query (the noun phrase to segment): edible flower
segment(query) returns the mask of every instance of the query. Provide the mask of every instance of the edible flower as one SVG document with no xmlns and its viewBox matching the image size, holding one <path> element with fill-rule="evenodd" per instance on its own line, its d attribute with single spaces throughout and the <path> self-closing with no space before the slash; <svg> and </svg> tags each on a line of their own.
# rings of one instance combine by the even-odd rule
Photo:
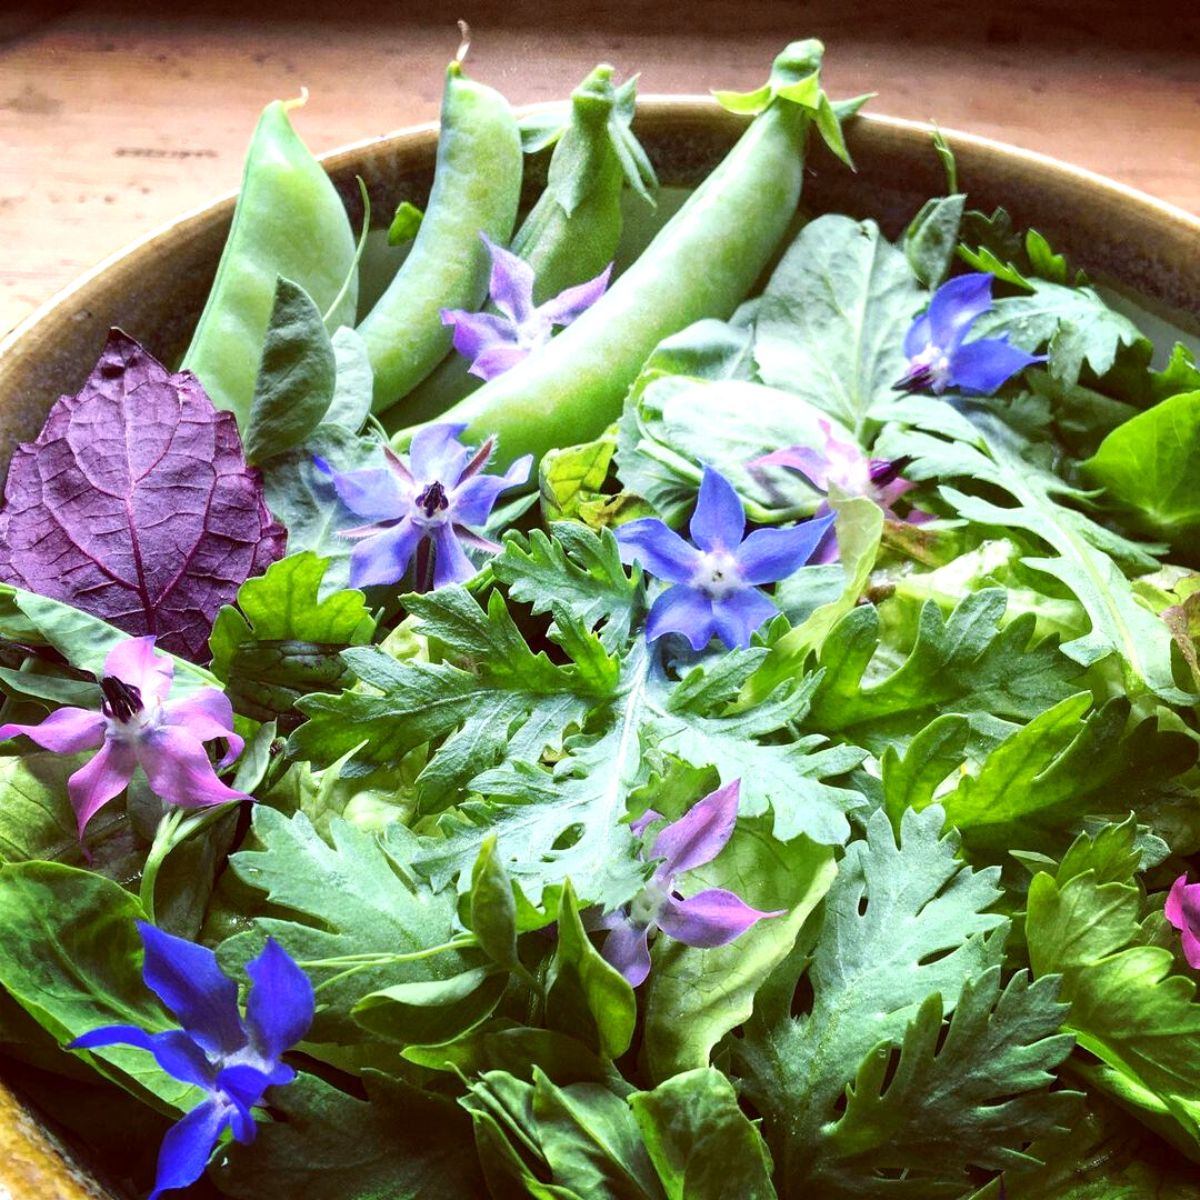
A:
<svg viewBox="0 0 1200 1200">
<path fill-rule="evenodd" d="M 598 925 L 609 931 L 602 947 L 602 956 L 636 988 L 645 980 L 650 970 L 649 935 L 657 930 L 690 947 L 711 948 L 732 942 L 761 919 L 782 915 L 783 910 L 762 913 L 725 888 L 710 888 L 684 899 L 675 892 L 675 876 L 714 860 L 734 833 L 741 781 L 736 780 L 698 801 L 682 818 L 663 827 L 654 841 L 649 857 L 663 859 L 650 880 L 624 911 L 615 912 L 600 919 Z M 648 825 L 663 817 L 651 809 L 630 827 L 640 836 Z"/>
<path fill-rule="evenodd" d="M 977 318 L 990 309 L 993 277 L 988 271 L 954 277 L 936 290 L 925 313 L 916 318 L 906 335 L 902 349 L 909 360 L 909 371 L 895 386 L 903 391 L 927 391 L 940 394 L 952 388 L 968 394 L 991 395 L 1011 377 L 1032 364 L 1046 361 L 1045 356 L 1032 356 L 1009 344 L 1006 335 L 998 338 L 980 338 L 970 342 L 964 341 Z"/>
<path fill-rule="evenodd" d="M 99 747 L 99 753 L 68 778 L 68 792 L 76 815 L 80 837 L 94 814 L 127 787 L 138 765 L 143 769 L 152 792 L 168 803 L 184 807 L 201 807 L 251 798 L 221 783 L 202 743 L 222 738 L 228 747 L 218 766 L 228 767 L 242 751 L 243 739 L 233 731 L 233 709 L 227 695 L 215 688 L 203 688 L 183 700 L 167 701 L 173 682 L 174 662 L 170 656 L 156 652 L 154 635 L 122 641 L 106 657 L 100 682 L 103 699 L 100 712 L 71 706 L 58 709 L 37 725 L 5 724 L 0 727 L 0 742 L 22 733 L 47 750 L 70 754 Z"/>
<path fill-rule="evenodd" d="M 204 1090 L 206 1097 L 167 1132 L 160 1150 L 153 1200 L 167 1190 L 187 1187 L 201 1176 L 212 1151 L 227 1128 L 240 1143 L 252 1143 L 257 1132 L 253 1112 L 269 1087 L 287 1085 L 297 1073 L 281 1061 L 283 1053 L 305 1036 L 314 1015 L 314 994 L 311 982 L 287 952 L 269 937 L 261 954 L 245 965 L 251 982 L 244 1019 L 239 1013 L 237 984 L 219 969 L 214 951 L 137 922 L 145 951 L 143 979 L 183 1027 L 154 1034 L 132 1025 L 112 1025 L 93 1030 L 70 1043 L 67 1049 L 87 1049 L 124 1044 L 151 1052 L 162 1069 L 176 1079 Z"/>
<path fill-rule="evenodd" d="M 832 515 L 811 520 L 789 529 L 759 529 L 744 538 L 745 520 L 743 505 L 729 481 L 706 465 L 689 529 L 693 546 L 657 518 L 642 518 L 620 526 L 616 533 L 623 562 L 641 561 L 650 574 L 673 584 L 654 601 L 647 620 L 646 637 L 652 641 L 671 631 L 685 635 L 694 650 L 702 649 L 716 633 L 728 648 L 747 647 L 752 633 L 777 612 L 776 604 L 756 586 L 786 578 L 809 560 L 833 522 Z"/>
<path fill-rule="evenodd" d="M 889 519 L 902 520 L 892 508 L 896 501 L 915 486 L 899 475 L 905 463 L 869 458 L 856 443 L 839 440 L 829 420 L 821 419 L 819 425 L 824 436 L 824 448 L 816 449 L 805 446 L 794 446 L 771 452 L 746 464 L 752 469 L 769 466 L 780 466 L 798 471 L 817 490 L 828 495 L 831 487 L 846 495 L 865 497 L 879 506 Z M 812 558 L 818 562 L 831 562 L 836 556 L 836 540 L 831 530 Z M 914 524 L 931 519 L 931 514 L 913 509 L 906 519 Z M 822 516 L 831 511 L 827 499 L 818 508 L 815 515 Z"/>
<path fill-rule="evenodd" d="M 500 313 L 441 309 L 442 324 L 454 326 L 453 345 L 460 354 L 472 360 L 469 372 L 487 381 L 505 372 L 551 339 L 554 328 L 568 325 L 599 299 L 606 289 L 612 269 L 612 264 L 592 280 L 564 290 L 538 307 L 533 302 L 534 274 L 532 266 L 511 252 L 493 243 L 486 234 L 480 233 L 492 261 L 489 289 L 491 302 Z"/>
<path fill-rule="evenodd" d="M 463 545 L 495 554 L 501 547 L 471 528 L 485 524 L 501 492 L 527 481 L 532 464 L 531 454 L 518 459 L 503 476 L 481 474 L 495 447 L 491 437 L 474 453 L 458 441 L 465 424 L 441 424 L 423 427 L 412 438 L 408 465 L 385 444 L 386 467 L 338 473 L 322 458 L 313 459 L 320 470 L 330 477 L 342 504 L 371 523 L 344 531 L 341 536 L 360 539 L 351 556 L 350 582 L 353 588 L 398 583 L 416 557 L 416 588 L 423 591 L 472 578 L 476 570 L 464 552 Z"/>
<path fill-rule="evenodd" d="M 1177 878 L 1169 892 L 1164 909 L 1164 914 L 1169 923 L 1181 932 L 1181 942 L 1185 958 L 1192 968 L 1200 970 L 1200 883 L 1188 885 L 1186 873 Z"/>
</svg>

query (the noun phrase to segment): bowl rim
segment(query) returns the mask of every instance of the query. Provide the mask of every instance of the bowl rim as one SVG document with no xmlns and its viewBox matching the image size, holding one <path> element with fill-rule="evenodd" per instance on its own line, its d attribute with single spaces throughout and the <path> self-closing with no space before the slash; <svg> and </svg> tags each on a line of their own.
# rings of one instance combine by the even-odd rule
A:
<svg viewBox="0 0 1200 1200">
<path fill-rule="evenodd" d="M 954 144 L 1001 157 L 1016 164 L 1034 167 L 1108 195 L 1111 199 L 1136 206 L 1146 214 L 1184 227 L 1200 239 L 1200 215 L 1085 167 L 990 137 L 922 121 L 863 111 L 854 118 L 878 129 L 907 134 L 941 134 Z M 47 298 L 0 339 L 0 360 L 52 312 L 113 267 L 187 223 L 212 214 L 236 201 L 240 186 L 221 193 L 157 225 L 105 257 Z M 416 141 L 436 134 L 441 122 L 431 120 L 347 143 L 316 156 L 318 161 L 331 171 L 366 150 L 394 141 Z M 699 93 L 647 94 L 638 98 L 638 108 L 679 113 L 694 110 L 748 124 L 749 119 L 727 112 L 713 96 Z M 562 101 L 548 101 L 514 107 L 517 120 L 563 107 Z"/>
</svg>

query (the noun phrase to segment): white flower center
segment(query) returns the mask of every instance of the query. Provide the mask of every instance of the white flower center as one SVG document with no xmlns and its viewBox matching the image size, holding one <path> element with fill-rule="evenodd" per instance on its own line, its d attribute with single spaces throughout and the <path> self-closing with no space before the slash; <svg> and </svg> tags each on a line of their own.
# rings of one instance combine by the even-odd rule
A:
<svg viewBox="0 0 1200 1200">
<path fill-rule="evenodd" d="M 657 924 L 657 920 L 669 897 L 669 891 L 658 877 L 653 877 L 629 904 L 629 916 L 632 923 L 640 928 Z"/>
<path fill-rule="evenodd" d="M 691 586 L 701 591 L 712 600 L 721 600 L 736 592 L 743 590 L 744 584 L 740 569 L 734 556 L 724 549 L 718 549 L 703 554 L 690 582 Z"/>
<path fill-rule="evenodd" d="M 935 393 L 942 393 L 949 386 L 951 366 L 948 354 L 930 341 L 918 355 L 911 360 L 913 367 L 924 367 L 929 377 L 929 385 Z"/>
<path fill-rule="evenodd" d="M 124 720 L 114 716 L 106 716 L 107 727 L 106 737 L 110 740 L 128 744 L 139 742 L 163 724 L 163 708 L 159 701 L 151 698 L 145 701 L 140 711 L 134 713 Z"/>
</svg>

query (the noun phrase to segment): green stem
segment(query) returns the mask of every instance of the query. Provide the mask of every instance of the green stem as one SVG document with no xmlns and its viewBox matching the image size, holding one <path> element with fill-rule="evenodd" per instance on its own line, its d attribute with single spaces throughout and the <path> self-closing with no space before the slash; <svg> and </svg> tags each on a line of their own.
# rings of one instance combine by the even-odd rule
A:
<svg viewBox="0 0 1200 1200">
<path fill-rule="evenodd" d="M 175 835 L 183 819 L 183 809 L 175 808 L 164 814 L 159 823 L 143 869 L 139 892 L 139 898 L 148 923 L 156 924 L 155 903 L 155 888 L 158 872 L 175 843 Z"/>
<path fill-rule="evenodd" d="M 404 954 L 387 953 L 354 955 L 315 960 L 303 960 L 297 964 L 305 970 L 350 964 L 346 969 L 317 984 L 314 990 L 318 992 L 366 968 L 418 961 L 443 953 L 476 947 L 478 944 L 474 936 L 455 940 Z"/>
</svg>

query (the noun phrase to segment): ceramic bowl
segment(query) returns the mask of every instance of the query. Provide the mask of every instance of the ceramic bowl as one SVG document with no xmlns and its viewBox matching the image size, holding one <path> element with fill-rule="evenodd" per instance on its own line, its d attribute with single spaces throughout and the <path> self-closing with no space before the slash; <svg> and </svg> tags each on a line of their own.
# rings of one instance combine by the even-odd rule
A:
<svg viewBox="0 0 1200 1200">
<path fill-rule="evenodd" d="M 232 194 L 182 217 L 106 261 L 41 307 L 0 342 L 0 473 L 17 442 L 34 438 L 56 396 L 77 391 L 97 358 L 110 326 L 119 326 L 168 363 L 181 356 L 209 289 L 234 208 Z M 944 131 L 957 157 L 960 185 L 976 209 L 1007 208 L 1017 228 L 1034 227 L 1090 277 L 1186 333 L 1200 336 L 1200 218 L 1121 185 L 1046 157 L 968 134 Z M 890 238 L 898 235 L 926 198 L 945 191 L 944 174 L 926 125 L 886 117 L 862 116 L 851 124 L 847 139 L 858 170 L 852 174 L 819 147 L 813 152 L 802 201 L 813 212 L 835 211 L 876 219 Z M 21 1200 L 78 1200 L 121 1195 L 92 1177 L 85 1163 L 0 1082 L 0 1193 Z M 665 184 L 688 187 L 699 183 L 735 141 L 746 122 L 722 110 L 711 98 L 684 96 L 639 99 L 637 130 Z M 425 125 L 351 146 L 323 159 L 356 223 L 362 219 L 356 175 L 365 179 L 375 215 L 383 220 L 405 199 L 424 205 L 436 153 L 436 125 Z M 540 182 L 533 172 L 527 183 L 531 199 Z"/>
</svg>

